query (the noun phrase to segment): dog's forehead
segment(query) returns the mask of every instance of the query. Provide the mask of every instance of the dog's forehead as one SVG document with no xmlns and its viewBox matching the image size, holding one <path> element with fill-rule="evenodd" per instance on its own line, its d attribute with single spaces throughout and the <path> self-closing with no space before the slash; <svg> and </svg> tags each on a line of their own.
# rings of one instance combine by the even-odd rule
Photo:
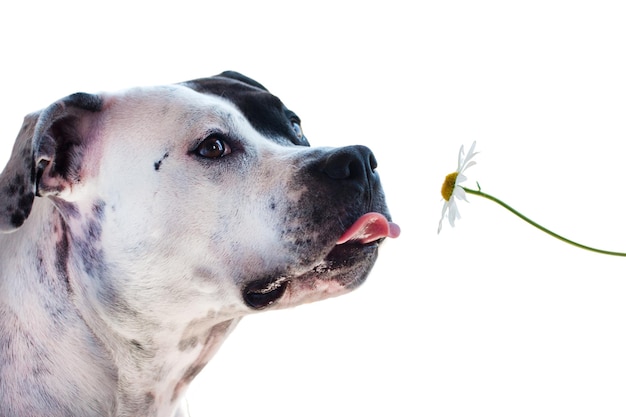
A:
<svg viewBox="0 0 626 417">
<path fill-rule="evenodd" d="M 245 117 L 232 103 L 217 96 L 202 94 L 180 85 L 138 87 L 110 93 L 100 93 L 104 103 L 101 114 L 92 121 L 92 129 L 101 139 L 100 144 L 113 143 L 118 145 L 128 146 L 132 143 L 145 145 L 149 143 L 157 145 L 160 137 L 165 142 L 201 139 L 212 128 L 229 131 L 236 125 L 240 129 L 249 124 L 245 122 Z"/>
<path fill-rule="evenodd" d="M 184 122 L 189 128 L 195 122 L 214 116 L 226 123 L 231 123 L 239 117 L 245 118 L 252 127 L 266 137 L 282 144 L 309 146 L 307 139 L 295 131 L 293 125 L 294 121 L 300 122 L 298 116 L 284 105 L 281 100 L 264 89 L 228 78 L 218 76 L 165 86 L 139 87 L 111 94 L 104 93 L 105 101 L 114 105 L 105 106 L 114 111 L 117 117 L 124 114 L 123 119 L 128 119 L 128 114 L 155 119 L 155 115 L 161 120 L 174 118 L 172 126 L 178 125 L 177 121 Z"/>
<path fill-rule="evenodd" d="M 233 113 L 236 108 L 232 103 L 220 97 L 213 95 L 201 94 L 184 86 L 175 84 L 171 85 L 143 87 L 138 87 L 111 93 L 103 93 L 104 101 L 110 104 L 104 106 L 117 112 L 123 112 L 132 111 L 132 115 L 141 116 L 145 114 L 162 117 L 193 118 L 195 112 L 199 116 L 209 113 L 216 113 L 221 116 L 226 116 Z M 116 117 L 122 116 L 116 113 Z"/>
</svg>

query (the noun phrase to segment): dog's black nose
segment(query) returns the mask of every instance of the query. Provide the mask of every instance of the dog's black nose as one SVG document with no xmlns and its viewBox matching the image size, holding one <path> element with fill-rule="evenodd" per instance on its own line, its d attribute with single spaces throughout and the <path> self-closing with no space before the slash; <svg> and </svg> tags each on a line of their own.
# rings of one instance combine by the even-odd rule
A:
<svg viewBox="0 0 626 417">
<path fill-rule="evenodd" d="M 374 173 L 377 166 L 376 160 L 371 150 L 365 146 L 359 145 L 335 149 L 328 155 L 320 166 L 322 172 L 332 179 L 339 180 L 358 180 L 356 181 L 368 180 Z"/>
</svg>

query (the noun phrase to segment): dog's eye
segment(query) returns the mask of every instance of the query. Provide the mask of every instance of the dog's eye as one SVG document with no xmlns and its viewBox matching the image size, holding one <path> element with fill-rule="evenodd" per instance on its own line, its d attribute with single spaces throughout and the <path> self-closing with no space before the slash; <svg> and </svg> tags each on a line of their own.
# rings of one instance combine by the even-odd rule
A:
<svg viewBox="0 0 626 417">
<path fill-rule="evenodd" d="M 298 139 L 302 139 L 304 135 L 302 129 L 299 119 L 294 117 L 291 120 L 292 127 Z"/>
<path fill-rule="evenodd" d="M 195 154 L 201 157 L 211 159 L 215 159 L 220 158 L 231 153 L 231 149 L 229 145 L 223 138 L 218 135 L 211 135 L 205 139 L 198 145 L 194 151 Z"/>
</svg>

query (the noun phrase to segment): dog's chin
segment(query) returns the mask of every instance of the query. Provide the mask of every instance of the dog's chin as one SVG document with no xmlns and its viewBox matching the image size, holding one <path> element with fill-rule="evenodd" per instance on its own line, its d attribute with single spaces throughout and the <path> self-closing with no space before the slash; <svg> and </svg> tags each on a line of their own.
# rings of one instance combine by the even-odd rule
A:
<svg viewBox="0 0 626 417">
<path fill-rule="evenodd" d="M 302 273 L 279 275 L 256 280 L 246 285 L 242 294 L 245 302 L 251 309 L 258 310 L 270 307 L 283 308 L 321 300 L 346 293 L 361 285 L 366 279 L 374 264 L 378 253 L 378 248 L 383 239 L 379 239 L 373 242 L 365 243 L 351 242 L 335 245 L 322 261 Z"/>
</svg>

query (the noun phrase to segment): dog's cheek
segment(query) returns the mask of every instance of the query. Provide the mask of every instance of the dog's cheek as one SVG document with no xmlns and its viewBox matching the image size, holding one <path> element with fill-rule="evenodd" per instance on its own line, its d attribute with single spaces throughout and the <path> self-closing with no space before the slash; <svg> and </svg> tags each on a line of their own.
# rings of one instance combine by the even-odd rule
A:
<svg viewBox="0 0 626 417">
<path fill-rule="evenodd" d="M 256 239 L 255 246 L 263 238 L 271 252 L 266 255 L 291 264 L 305 264 L 311 262 L 310 255 L 319 256 L 320 249 L 329 245 L 337 238 L 328 233 L 329 225 L 331 229 L 336 227 L 332 219 L 337 215 L 331 211 L 322 193 L 312 187 L 316 186 L 310 177 L 300 178 L 306 156 L 301 151 L 293 155 L 264 155 L 261 159 L 262 163 L 251 176 L 246 188 L 246 200 L 239 206 L 247 212 L 246 216 L 254 219 L 255 223 L 263 225 L 263 235 L 247 232 L 244 228 L 241 232 L 249 239 Z"/>
</svg>

